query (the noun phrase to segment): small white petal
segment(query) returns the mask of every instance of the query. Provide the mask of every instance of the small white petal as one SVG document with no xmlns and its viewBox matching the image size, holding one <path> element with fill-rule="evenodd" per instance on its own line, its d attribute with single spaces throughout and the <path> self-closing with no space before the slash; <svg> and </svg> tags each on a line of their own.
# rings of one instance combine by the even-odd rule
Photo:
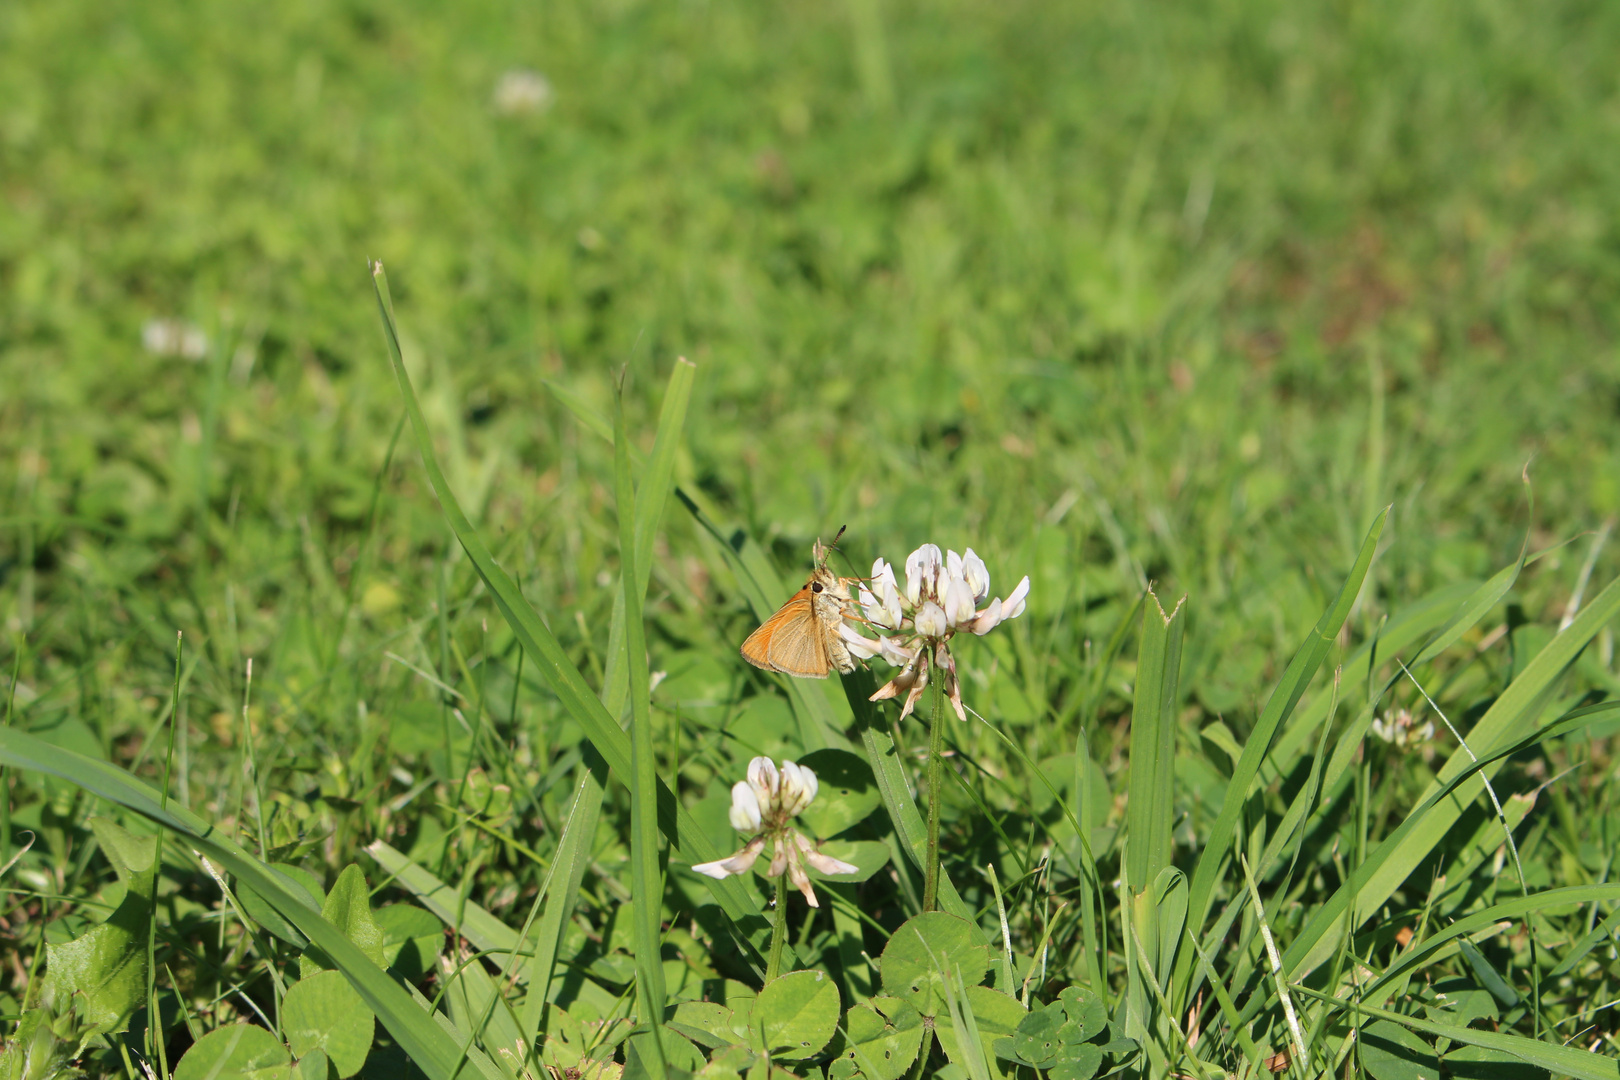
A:
<svg viewBox="0 0 1620 1080">
<path fill-rule="evenodd" d="M 858 867 L 841 861 L 822 853 L 802 834 L 794 832 L 794 840 L 805 861 L 811 868 L 828 875 L 851 874 L 858 872 Z"/>
<path fill-rule="evenodd" d="M 947 550 L 946 555 L 945 567 L 947 571 L 947 578 L 962 577 L 963 557 L 953 550 Z"/>
<path fill-rule="evenodd" d="M 690 867 L 693 871 L 715 879 L 724 879 L 732 873 L 726 867 L 724 860 L 700 864 L 696 864 Z"/>
<path fill-rule="evenodd" d="M 884 625 L 891 629 L 899 629 L 903 615 L 900 595 L 892 569 L 886 566 L 884 575 L 876 583 L 876 597 L 883 606 L 887 616 Z"/>
<path fill-rule="evenodd" d="M 997 597 L 984 609 L 978 614 L 969 627 L 976 635 L 982 636 L 999 624 L 1002 619 L 1003 602 Z"/>
<path fill-rule="evenodd" d="M 881 595 L 884 586 L 880 581 L 878 595 L 864 585 L 858 589 L 858 601 L 868 622 L 876 626 L 891 630 L 898 628 L 898 618 L 894 616 L 898 611 L 897 603 L 895 614 L 891 614 L 885 597 Z M 892 592 L 892 584 L 886 587 Z"/>
<path fill-rule="evenodd" d="M 1029 592 L 1029 577 L 1026 575 L 1012 593 L 1002 603 L 1001 619 L 1006 620 L 1016 618 L 1024 612 L 1026 598 Z"/>
<path fill-rule="evenodd" d="M 750 869 L 765 845 L 765 838 L 757 837 L 743 848 L 726 859 L 691 866 L 691 870 L 716 879 L 722 879 L 728 876 L 745 873 Z"/>
<path fill-rule="evenodd" d="M 810 907 L 815 908 L 819 906 L 815 893 L 799 859 L 796 852 L 794 857 L 790 858 L 788 869 L 790 883 L 800 890 Z"/>
<path fill-rule="evenodd" d="M 828 875 L 838 875 L 853 874 L 859 871 L 858 867 L 841 861 L 817 851 L 805 853 L 805 861 L 811 868 Z"/>
<path fill-rule="evenodd" d="M 747 781 L 739 781 L 732 787 L 732 800 L 729 816 L 730 821 L 734 828 L 740 832 L 751 834 L 760 831 L 762 819 L 761 807 L 753 787 Z"/>
<path fill-rule="evenodd" d="M 886 637 L 880 640 L 881 656 L 892 665 L 902 667 L 910 663 L 916 654 L 916 650 L 905 648 L 895 637 Z"/>
<path fill-rule="evenodd" d="M 941 562 L 940 548 L 930 543 L 921 546 L 909 555 L 906 561 L 906 596 L 913 606 L 918 604 L 924 588 L 932 588 Z"/>
<path fill-rule="evenodd" d="M 945 611 L 934 601 L 928 600 L 920 607 L 915 616 L 916 633 L 925 638 L 941 639 L 951 627 Z"/>
<path fill-rule="evenodd" d="M 813 800 L 818 788 L 818 783 L 813 771 L 790 761 L 785 761 L 782 766 L 782 783 L 780 799 L 780 811 L 784 817 L 790 818 L 798 814 Z"/>
<path fill-rule="evenodd" d="M 762 815 L 770 815 L 776 803 L 779 790 L 779 777 L 776 767 L 768 757 L 761 757 L 752 758 L 747 773 L 748 781 L 758 799 Z"/>
<path fill-rule="evenodd" d="M 974 598 L 971 587 L 959 576 L 952 576 L 943 596 L 943 605 L 948 621 L 952 627 L 961 627 L 973 621 L 976 615 Z"/>
<path fill-rule="evenodd" d="M 881 646 L 881 639 L 868 639 L 846 624 L 841 624 L 839 628 L 839 635 L 845 646 L 850 653 L 860 659 L 869 659 L 879 653 Z"/>
<path fill-rule="evenodd" d="M 989 594 L 990 576 L 985 565 L 972 549 L 968 547 L 963 558 L 962 577 L 972 589 L 976 603 L 985 599 Z"/>
</svg>

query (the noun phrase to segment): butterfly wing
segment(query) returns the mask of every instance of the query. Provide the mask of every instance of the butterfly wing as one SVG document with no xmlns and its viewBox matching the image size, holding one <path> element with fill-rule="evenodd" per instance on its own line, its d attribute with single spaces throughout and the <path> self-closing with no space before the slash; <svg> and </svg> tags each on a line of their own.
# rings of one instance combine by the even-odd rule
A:
<svg viewBox="0 0 1620 1080">
<path fill-rule="evenodd" d="M 755 666 L 799 677 L 824 678 L 828 671 L 828 660 L 815 613 L 811 589 L 807 584 L 745 640 L 741 648 L 741 655 Z"/>
</svg>

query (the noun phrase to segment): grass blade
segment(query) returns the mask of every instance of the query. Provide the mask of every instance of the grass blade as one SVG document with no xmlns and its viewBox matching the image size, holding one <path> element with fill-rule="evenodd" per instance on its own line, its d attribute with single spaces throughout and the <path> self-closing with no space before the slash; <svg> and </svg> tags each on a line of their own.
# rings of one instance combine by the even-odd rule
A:
<svg viewBox="0 0 1620 1080">
<path fill-rule="evenodd" d="M 646 1062 L 653 1076 L 662 1077 L 666 1073 L 660 1030 L 664 1007 L 665 991 L 660 953 L 663 882 L 659 867 L 659 837 L 656 816 L 657 785 L 650 708 L 650 692 L 637 555 L 636 518 L 621 386 L 614 413 L 616 504 L 618 508 L 624 625 L 623 665 L 627 672 L 631 713 L 632 764 L 630 841 L 637 1001 L 640 1023 L 650 1026 L 655 1052 Z"/>
<path fill-rule="evenodd" d="M 427 475 L 450 525 L 515 635 L 563 706 L 579 724 L 610 770 L 623 780 L 632 775 L 630 740 L 615 718 L 591 692 L 583 677 L 508 574 L 498 566 L 451 491 L 433 451 L 432 440 L 403 362 L 382 265 L 376 264 L 372 273 L 387 346 Z M 725 914 L 758 956 L 764 950 L 769 930 L 756 897 L 734 878 L 719 880 L 703 878 Z M 658 786 L 659 828 L 691 863 L 713 860 L 721 855 L 661 781 Z"/>
<path fill-rule="evenodd" d="M 1130 734 L 1130 770 L 1127 815 L 1129 878 L 1145 893 L 1169 861 L 1171 850 L 1171 829 L 1174 819 L 1174 760 L 1181 650 L 1185 627 L 1184 597 L 1167 616 L 1156 595 L 1148 591 L 1154 607 L 1144 605 Z"/>
<path fill-rule="evenodd" d="M 578 787 L 554 860 L 552 872 L 563 875 L 546 899 L 534 938 L 534 952 L 527 971 L 532 990 L 521 1017 L 530 1048 L 536 1046 L 557 954 L 587 868 L 604 795 L 607 768 L 595 750 L 586 753 Z M 634 550 L 636 596 L 644 599 L 650 579 L 654 538 L 671 488 L 675 460 L 695 376 L 695 366 L 682 358 L 673 367 L 666 390 L 652 453 L 635 500 L 636 540 Z M 615 596 L 601 699 L 610 716 L 621 716 L 630 689 L 624 658 L 625 596 L 622 590 Z M 581 404 L 564 396 L 577 415 L 595 430 L 591 417 Z M 603 421 L 601 433 L 612 442 L 612 428 Z"/>
</svg>

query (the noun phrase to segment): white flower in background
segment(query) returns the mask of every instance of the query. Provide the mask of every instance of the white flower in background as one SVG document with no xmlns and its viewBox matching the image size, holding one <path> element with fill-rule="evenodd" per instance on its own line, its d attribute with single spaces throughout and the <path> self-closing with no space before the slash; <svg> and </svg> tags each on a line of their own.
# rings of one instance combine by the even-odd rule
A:
<svg viewBox="0 0 1620 1080">
<path fill-rule="evenodd" d="M 516 68 L 503 73 L 496 85 L 493 95 L 493 103 L 497 112 L 506 115 L 538 113 L 550 106 L 553 96 L 553 89 L 548 80 L 538 72 L 523 68 Z"/>
<path fill-rule="evenodd" d="M 813 770 L 785 760 L 779 770 L 768 757 L 755 757 L 749 764 L 746 779 L 733 785 L 730 823 L 741 833 L 753 836 L 741 849 L 729 858 L 692 866 L 693 871 L 718 879 L 748 872 L 768 844 L 775 843 L 769 873 L 774 879 L 786 871 L 792 884 L 799 889 L 811 907 L 820 906 L 803 865 L 829 875 L 854 873 L 858 868 L 823 854 L 789 823 L 815 799 L 819 785 Z"/>
<path fill-rule="evenodd" d="M 199 362 L 207 355 L 208 338 L 201 328 L 184 320 L 172 318 L 155 318 L 147 321 L 142 328 L 142 346 L 150 353 L 160 356 L 176 356 Z"/>
<path fill-rule="evenodd" d="M 990 575 L 983 561 L 970 547 L 961 555 L 925 543 L 906 558 L 903 590 L 893 567 L 881 558 L 874 563 L 869 584 L 860 587 L 857 600 L 869 626 L 890 632 L 877 640 L 867 639 L 846 627 L 841 635 L 851 652 L 863 658 L 878 655 L 902 670 L 872 696 L 874 702 L 906 694 L 901 720 L 911 713 L 930 679 L 930 666 L 940 669 L 947 695 L 960 720 L 966 718 L 955 663 L 947 644 L 958 632 L 967 631 L 980 636 L 1024 612 L 1030 581 L 1026 575 L 1005 600 L 998 597 L 981 606 L 990 592 Z"/>
<path fill-rule="evenodd" d="M 1434 737 L 1435 729 L 1432 719 L 1418 727 L 1409 710 L 1402 708 L 1374 719 L 1371 724 L 1371 731 L 1383 741 L 1400 748 L 1427 742 Z"/>
</svg>

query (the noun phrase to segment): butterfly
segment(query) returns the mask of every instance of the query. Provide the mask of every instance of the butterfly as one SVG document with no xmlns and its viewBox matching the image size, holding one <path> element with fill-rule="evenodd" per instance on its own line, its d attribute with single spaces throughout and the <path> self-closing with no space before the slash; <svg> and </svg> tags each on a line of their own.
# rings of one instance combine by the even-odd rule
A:
<svg viewBox="0 0 1620 1080">
<path fill-rule="evenodd" d="M 854 672 L 857 663 L 839 636 L 844 610 L 850 599 L 848 583 L 858 579 L 840 577 L 826 565 L 830 549 L 818 540 L 814 545 L 815 568 L 804 586 L 745 640 L 740 649 L 742 657 L 757 667 L 803 678 L 825 678 L 832 667 L 843 673 Z"/>
</svg>

